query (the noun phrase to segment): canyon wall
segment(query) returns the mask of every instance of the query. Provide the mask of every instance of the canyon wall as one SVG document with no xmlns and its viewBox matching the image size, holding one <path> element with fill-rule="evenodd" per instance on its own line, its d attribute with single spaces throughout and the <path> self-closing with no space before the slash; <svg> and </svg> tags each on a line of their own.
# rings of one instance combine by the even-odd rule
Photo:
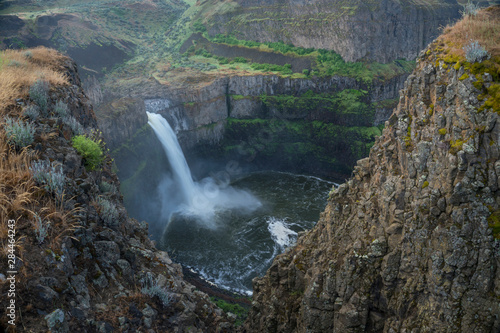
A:
<svg viewBox="0 0 500 333">
<path fill-rule="evenodd" d="M 201 85 L 187 85 L 180 88 L 174 88 L 163 85 L 151 80 L 114 93 L 109 100 L 98 107 L 97 114 L 98 119 L 111 150 L 131 138 L 147 121 L 145 113 L 146 109 L 159 113 L 166 117 L 173 125 L 183 123 L 178 129 L 183 147 L 189 148 L 201 142 L 219 142 L 224 133 L 222 126 L 217 127 L 218 132 L 207 132 L 205 127 L 222 123 L 229 117 L 241 119 L 282 117 L 286 119 L 308 118 L 309 112 L 300 116 L 269 110 L 268 114 L 263 111 L 263 104 L 259 97 L 263 95 L 271 96 L 278 95 L 300 96 L 310 90 L 316 94 L 330 94 L 347 89 L 366 90 L 368 94 L 367 102 L 373 104 L 375 118 L 362 120 L 370 122 L 375 126 L 388 119 L 383 115 L 387 107 L 379 107 L 378 102 L 397 98 L 398 92 L 402 87 L 407 75 L 403 74 L 384 81 L 375 80 L 371 87 L 352 78 L 337 76 L 326 78 L 299 79 L 274 75 L 264 75 L 226 76 L 211 80 Z M 130 96 L 121 99 L 117 96 Z"/>
<path fill-rule="evenodd" d="M 441 53 L 443 45 L 435 41 L 422 55 L 413 74 L 409 76 L 401 93 L 399 103 L 367 158 L 358 161 L 351 179 L 331 192 L 325 210 L 314 228 L 300 236 L 296 245 L 277 257 L 264 277 L 254 279 L 254 291 L 252 307 L 244 332 L 496 332 L 500 331 L 500 236 L 499 232 L 500 196 L 500 126 L 498 105 L 492 103 L 499 81 L 494 61 L 473 65 Z"/>
<path fill-rule="evenodd" d="M 258 129 L 233 125 L 232 120 L 238 120 L 251 126 L 255 125 L 252 120 L 280 121 L 287 123 L 299 122 L 303 125 L 318 122 L 348 128 L 355 134 L 360 129 L 368 129 L 379 124 L 387 119 L 387 110 L 397 102 L 396 97 L 407 75 L 400 75 L 384 81 L 375 80 L 370 87 L 352 78 L 337 76 L 326 78 L 292 78 L 273 75 L 248 75 L 246 76 L 229 76 L 212 79 L 202 84 L 174 88 L 162 85 L 153 80 L 149 80 L 143 84 L 120 90 L 116 96 L 129 96 L 125 98 L 114 98 L 100 105 L 96 113 L 102 130 L 111 150 L 119 149 L 124 143 L 131 148 L 137 140 L 136 133 L 145 126 L 147 121 L 145 111 L 160 113 L 167 119 L 177 133 L 179 140 L 185 151 L 205 151 L 210 149 L 222 158 L 240 158 L 240 147 L 228 153 L 216 147 L 234 146 L 239 144 L 238 136 L 248 142 L 256 139 L 250 135 L 258 136 Z M 347 112 L 341 105 L 333 104 L 328 107 L 310 107 L 307 98 L 323 98 L 340 94 L 345 90 L 357 92 L 363 91 L 359 100 L 364 107 L 362 111 Z M 303 99 L 304 108 L 299 104 L 283 106 L 273 99 L 290 96 L 299 100 Z M 360 155 L 338 162 L 345 175 Z M 352 144 L 338 134 L 344 151 L 350 151 Z M 374 141 L 370 134 L 361 133 L 359 138 L 368 144 Z M 315 171 L 339 169 L 328 164 Z M 118 163 L 123 160 L 116 155 Z M 267 96 L 271 102 L 265 103 Z M 260 129 L 269 133 L 270 129 Z M 278 135 L 287 136 L 286 132 Z M 298 141 L 298 137 L 290 139 Z M 305 172 L 313 170 L 301 170 Z"/>
<path fill-rule="evenodd" d="M 460 4 L 454 0 L 432 1 L 397 1 L 391 0 L 367 1 L 354 0 L 342 1 L 316 0 L 310 1 L 284 0 L 258 0 L 252 1 L 237 0 L 226 2 L 223 6 L 219 6 L 213 1 L 208 1 L 207 8 L 208 18 L 206 22 L 210 34 L 231 34 L 241 39 L 263 42 L 274 42 L 279 40 L 306 48 L 334 50 L 347 61 L 358 61 L 362 60 L 386 63 L 399 58 L 415 59 L 419 51 L 439 35 L 439 27 L 456 20 L 459 16 Z"/>
</svg>

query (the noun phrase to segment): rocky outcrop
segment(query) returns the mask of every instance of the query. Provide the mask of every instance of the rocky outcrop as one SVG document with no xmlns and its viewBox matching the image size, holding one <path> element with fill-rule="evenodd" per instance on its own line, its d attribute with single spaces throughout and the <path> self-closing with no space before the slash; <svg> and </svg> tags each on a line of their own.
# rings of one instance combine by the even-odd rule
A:
<svg viewBox="0 0 500 333">
<path fill-rule="evenodd" d="M 355 0 L 341 1 L 316 0 L 312 1 L 293 1 L 287 0 L 259 1 L 233 0 L 219 7 L 214 0 L 205 5 L 210 18 L 206 20 L 209 33 L 213 35 L 221 33 L 234 35 L 240 39 L 264 42 L 274 42 L 279 40 L 306 48 L 327 49 L 338 53 L 347 61 L 369 60 L 386 63 L 399 58 L 415 59 L 418 53 L 422 49 L 438 35 L 440 27 L 458 18 L 460 6 L 456 0 L 430 1 L 397 1 L 389 0 L 368 2 Z"/>
<path fill-rule="evenodd" d="M 500 124 L 498 108 L 481 108 L 491 88 L 498 85 L 487 72 L 455 60 L 443 61 L 436 41 L 423 55 L 401 93 L 399 102 L 382 135 L 371 150 L 369 157 L 358 161 L 353 178 L 331 192 L 326 208 L 315 227 L 299 237 L 296 245 L 277 257 L 264 277 L 255 279 L 252 308 L 244 332 L 500 332 L 500 243 L 498 230 L 493 228 L 498 224 L 500 201 Z"/>
<path fill-rule="evenodd" d="M 72 146 L 71 137 L 75 135 L 66 123 L 55 115 L 51 117 L 39 117 L 33 123 L 37 128 L 30 156 L 57 165 L 61 165 L 64 179 L 61 184 L 64 195 L 55 197 L 48 185 L 38 184 L 35 197 L 23 201 L 17 209 L 16 219 L 17 265 L 16 300 L 17 327 L 19 331 L 86 332 L 135 332 L 142 329 L 151 332 L 232 332 L 232 323 L 221 310 L 211 303 L 209 297 L 184 281 L 181 267 L 171 261 L 167 253 L 157 250 L 148 236 L 148 224 L 129 217 L 123 205 L 117 177 L 111 170 L 112 159 L 106 154 L 101 165 L 93 170 L 85 166 L 85 159 Z M 80 85 L 75 63 L 64 57 L 61 67 L 69 81 L 68 85 L 51 87 L 48 106 L 51 113 L 57 100 L 64 101 L 75 119 L 89 132 L 97 129 L 92 107 Z M 12 330 L 5 313 L 9 300 L 6 295 L 11 286 L 3 272 L 0 276 L 1 310 L 0 330 Z M 40 223 L 47 223 L 48 233 L 40 240 L 36 217 L 40 217 Z M 35 103 L 28 98 L 18 98 L 16 113 L 24 106 Z M 19 208 L 29 203 L 29 210 Z M 30 179 L 29 172 L 24 179 Z"/>
</svg>

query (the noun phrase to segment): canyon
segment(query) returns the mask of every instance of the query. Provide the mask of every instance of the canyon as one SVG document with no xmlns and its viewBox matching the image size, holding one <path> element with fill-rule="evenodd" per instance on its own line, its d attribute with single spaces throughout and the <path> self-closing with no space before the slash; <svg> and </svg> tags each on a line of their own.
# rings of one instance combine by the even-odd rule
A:
<svg viewBox="0 0 500 333">
<path fill-rule="evenodd" d="M 24 281 L 19 289 L 25 329 L 67 331 L 83 327 L 104 332 L 137 330 L 187 332 L 493 332 L 500 331 L 500 243 L 499 239 L 500 129 L 498 102 L 499 64 L 497 25 L 500 17 L 498 6 L 464 17 L 456 26 L 445 28 L 439 38 L 439 28 L 459 18 L 461 6 L 457 1 L 341 1 L 205 1 L 125 2 L 116 8 L 106 1 L 86 7 L 74 1 L 40 7 L 40 3 L 8 1 L 0 7 L 1 48 L 43 45 L 55 47 L 77 58 L 78 65 L 68 58 L 50 53 L 55 62 L 41 63 L 68 76 L 69 84 L 51 87 L 49 105 L 54 109 L 58 98 L 66 102 L 73 117 L 102 140 L 110 150 L 100 170 L 88 170 L 70 142 L 73 130 L 54 117 L 38 118 L 34 157 L 61 164 L 68 181 L 64 187 L 69 199 L 62 205 L 57 224 L 70 214 L 79 227 L 67 231 L 59 241 L 36 245 L 29 209 L 43 211 L 41 205 L 55 199 L 41 189 L 33 190 L 31 200 L 1 211 L 12 217 L 19 212 L 25 258 L 34 258 L 22 266 Z M 206 294 L 184 280 L 191 275 L 152 242 L 163 230 L 154 224 L 159 214 L 149 208 L 158 204 L 158 175 L 169 171 L 169 161 L 148 122 L 147 112 L 161 114 L 175 131 L 196 179 L 234 166 L 245 173 L 263 170 L 285 171 L 319 176 L 342 183 L 330 192 L 325 210 L 314 228 L 299 233 L 296 244 L 277 256 L 264 276 L 254 278 L 249 318 L 237 328 L 234 314 L 222 312 Z M 475 62 L 465 57 L 463 47 L 473 37 L 486 45 L 490 56 Z M 26 93 L 16 96 L 2 112 L 16 115 L 34 102 Z M 99 203 L 104 198 L 116 209 L 117 217 L 110 221 Z M 148 297 L 147 290 L 154 285 L 168 293 L 168 306 L 158 291 Z M 479 21 L 489 25 L 489 33 L 478 34 Z M 38 61 L 26 56 L 16 68 Z M 220 293 L 216 295 L 231 302 L 235 299 Z M 46 49 L 32 49 L 35 56 Z M 241 52 L 253 55 L 241 60 Z M 161 12 L 165 23 L 154 13 Z"/>
</svg>

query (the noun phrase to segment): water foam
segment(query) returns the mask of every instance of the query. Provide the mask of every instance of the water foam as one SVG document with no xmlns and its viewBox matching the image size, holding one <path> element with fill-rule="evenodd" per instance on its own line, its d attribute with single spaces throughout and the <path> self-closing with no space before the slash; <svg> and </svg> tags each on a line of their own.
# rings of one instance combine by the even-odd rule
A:
<svg viewBox="0 0 500 333">
<path fill-rule="evenodd" d="M 297 238 L 297 233 L 289 228 L 289 226 L 285 219 L 279 219 L 272 216 L 268 221 L 268 229 L 274 242 L 282 248 L 285 248 L 294 245 Z"/>
</svg>

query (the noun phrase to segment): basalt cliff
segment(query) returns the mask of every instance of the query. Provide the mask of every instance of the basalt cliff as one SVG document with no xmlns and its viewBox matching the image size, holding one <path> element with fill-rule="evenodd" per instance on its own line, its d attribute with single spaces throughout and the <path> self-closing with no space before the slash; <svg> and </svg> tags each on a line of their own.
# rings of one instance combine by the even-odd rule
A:
<svg viewBox="0 0 500 333">
<path fill-rule="evenodd" d="M 445 34 L 422 52 L 415 71 L 409 77 L 400 94 L 399 103 L 367 158 L 358 161 L 350 180 L 331 191 L 326 208 L 315 227 L 299 237 L 296 245 L 277 257 L 264 277 L 255 279 L 252 308 L 244 332 L 500 332 L 500 240 L 499 229 L 500 185 L 499 58 L 497 53 L 482 61 L 467 61 L 461 48 L 475 38 L 478 20 L 487 20 L 497 26 L 500 12 L 497 7 L 445 30 Z M 498 35 L 493 40 L 492 46 L 499 43 Z"/>
</svg>

